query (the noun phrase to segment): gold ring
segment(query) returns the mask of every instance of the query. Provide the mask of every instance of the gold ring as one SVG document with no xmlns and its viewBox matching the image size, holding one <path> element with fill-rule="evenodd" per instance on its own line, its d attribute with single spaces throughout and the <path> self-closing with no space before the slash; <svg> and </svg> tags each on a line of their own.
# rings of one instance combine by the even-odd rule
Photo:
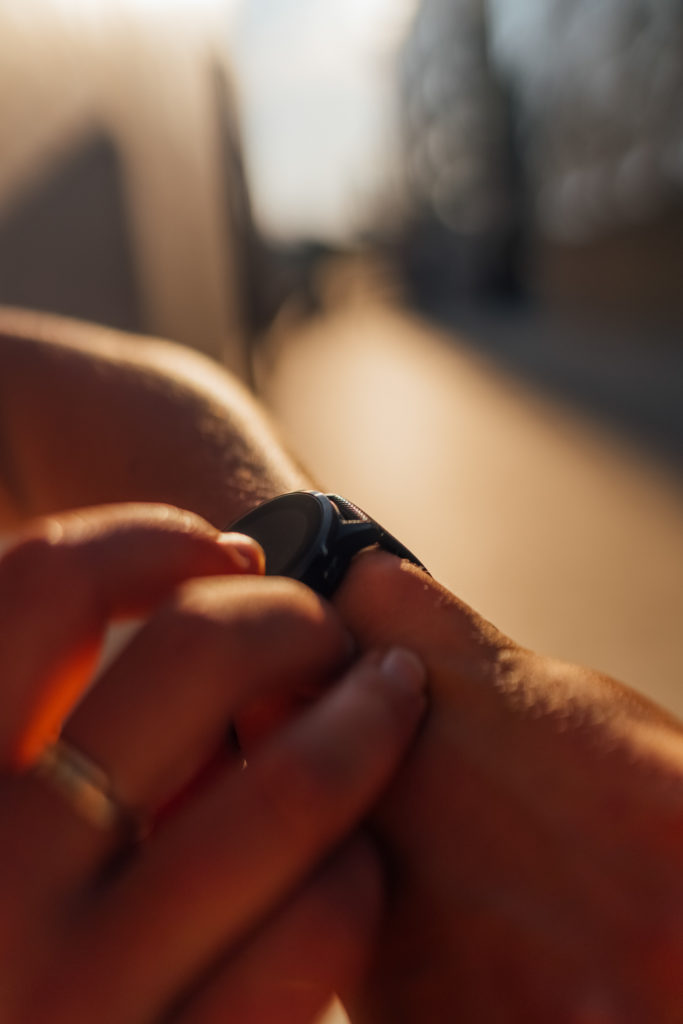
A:
<svg viewBox="0 0 683 1024">
<path fill-rule="evenodd" d="M 44 749 L 32 766 L 32 772 L 39 778 L 47 782 L 56 791 L 88 822 L 101 830 L 130 832 L 140 835 L 142 831 L 138 817 L 121 803 L 116 796 L 107 773 L 88 757 L 63 738 L 59 738 Z"/>
</svg>

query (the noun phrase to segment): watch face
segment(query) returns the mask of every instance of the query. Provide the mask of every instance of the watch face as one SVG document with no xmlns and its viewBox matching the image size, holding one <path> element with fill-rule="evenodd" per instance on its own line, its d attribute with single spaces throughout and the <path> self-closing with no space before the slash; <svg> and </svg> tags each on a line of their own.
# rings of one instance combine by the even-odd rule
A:
<svg viewBox="0 0 683 1024">
<path fill-rule="evenodd" d="M 409 560 L 424 569 L 422 563 L 403 545 L 353 504 L 337 495 L 326 495 L 316 491 L 300 491 L 285 494 L 266 502 L 233 523 L 228 529 L 246 534 L 259 542 L 265 552 L 266 574 L 292 577 L 301 581 L 324 597 L 330 596 L 338 585 L 355 554 L 367 547 L 378 545 L 398 556 Z"/>
<path fill-rule="evenodd" d="M 256 509 L 234 524 L 234 528 L 252 537 L 260 543 L 266 555 L 266 574 L 271 575 L 290 575 L 292 570 L 314 544 L 322 521 L 322 511 L 318 500 L 312 495 L 304 493 L 294 493 L 277 498 Z"/>
</svg>

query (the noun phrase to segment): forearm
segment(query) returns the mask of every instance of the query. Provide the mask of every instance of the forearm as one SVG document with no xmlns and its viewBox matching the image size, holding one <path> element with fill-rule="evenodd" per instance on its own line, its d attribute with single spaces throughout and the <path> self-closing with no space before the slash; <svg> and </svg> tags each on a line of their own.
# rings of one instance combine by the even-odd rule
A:
<svg viewBox="0 0 683 1024">
<path fill-rule="evenodd" d="M 260 501 L 288 489 L 310 486 L 305 473 L 288 457 L 272 426 L 248 393 L 216 364 L 182 347 L 63 319 L 13 311 L 0 312 L 0 524 L 59 509 L 124 500 L 164 501 L 194 510 L 221 527 Z"/>
</svg>

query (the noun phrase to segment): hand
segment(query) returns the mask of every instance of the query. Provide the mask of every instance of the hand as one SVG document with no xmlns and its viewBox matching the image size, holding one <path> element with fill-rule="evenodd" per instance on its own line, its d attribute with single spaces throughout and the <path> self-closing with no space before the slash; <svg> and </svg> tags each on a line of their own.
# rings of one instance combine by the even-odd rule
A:
<svg viewBox="0 0 683 1024">
<path fill-rule="evenodd" d="M 67 514 L 39 523 L 0 561 L 0 675 L 3 715 L 0 731 L 0 1018 L 9 1024 L 145 1024 L 164 1021 L 199 1024 L 238 1019 L 241 1024 L 305 1024 L 319 1012 L 336 986 L 355 978 L 379 916 L 382 891 L 377 859 L 369 842 L 348 837 L 395 770 L 419 719 L 424 700 L 420 678 L 396 674 L 397 661 L 375 654 L 350 666 L 348 636 L 330 607 L 296 582 L 256 578 L 263 567 L 258 547 L 244 537 L 222 536 L 195 516 L 165 507 L 124 506 Z M 229 722 L 256 698 L 278 698 L 300 689 L 319 698 L 262 741 L 246 769 L 224 747 Z M 105 821 L 64 794 L 46 771 L 46 750 L 65 716 L 62 739 L 106 772 L 115 795 L 95 802 L 113 815 Z M 86 692 L 102 629 L 111 618 L 146 614 L 146 625 Z M 151 823 L 145 837 L 134 843 L 129 826 L 143 816 Z"/>
<path fill-rule="evenodd" d="M 354 1022 L 518 1024 L 647 1024 L 683 1021 L 683 737 L 679 723 L 629 689 L 597 673 L 549 659 L 520 648 L 424 574 L 386 554 L 369 553 L 357 559 L 338 594 L 336 606 L 363 646 L 402 644 L 417 650 L 428 667 L 430 709 L 419 738 L 374 816 L 375 831 L 393 869 L 393 900 L 368 982 L 352 1005 Z"/>
</svg>

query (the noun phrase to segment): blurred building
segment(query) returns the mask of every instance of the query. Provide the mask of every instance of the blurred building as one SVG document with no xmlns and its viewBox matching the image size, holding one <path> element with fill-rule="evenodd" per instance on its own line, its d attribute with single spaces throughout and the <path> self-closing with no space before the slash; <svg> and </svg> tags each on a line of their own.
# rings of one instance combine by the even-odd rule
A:
<svg viewBox="0 0 683 1024">
<path fill-rule="evenodd" d="M 411 244 L 426 253 L 430 242 L 450 258 L 448 288 L 490 287 L 514 269 L 520 236 L 534 244 L 524 250 L 532 259 L 517 265 L 534 291 L 545 299 L 641 312 L 646 316 L 683 316 L 680 276 L 683 241 L 683 5 L 672 0 L 422 0 L 403 50 L 400 68 L 408 188 L 413 204 Z"/>
<path fill-rule="evenodd" d="M 225 45 L 227 27 L 225 4 L 179 0 L 165 7 L 124 0 L 85 5 L 75 0 L 27 0 L 23 3 L 0 5 L 0 302 L 94 320 L 117 327 L 166 336 L 211 353 L 243 375 L 246 361 L 241 340 L 254 317 L 255 252 L 248 193 L 242 166 L 240 132 Z"/>
<path fill-rule="evenodd" d="M 532 185 L 535 217 L 544 234 L 555 239 L 578 241 L 597 236 L 614 227 L 645 222 L 670 206 L 683 193 L 683 6 L 674 0 L 542 0 L 528 0 L 515 4 L 492 0 L 488 4 L 493 61 L 513 85 L 523 135 L 527 173 Z"/>
<path fill-rule="evenodd" d="M 402 242 L 409 275 L 422 298 L 451 294 L 511 294 L 519 287 L 518 246 L 524 209 L 509 96 L 489 57 L 489 18 L 485 0 L 422 0 L 398 61 L 409 214 L 407 235 Z"/>
</svg>

